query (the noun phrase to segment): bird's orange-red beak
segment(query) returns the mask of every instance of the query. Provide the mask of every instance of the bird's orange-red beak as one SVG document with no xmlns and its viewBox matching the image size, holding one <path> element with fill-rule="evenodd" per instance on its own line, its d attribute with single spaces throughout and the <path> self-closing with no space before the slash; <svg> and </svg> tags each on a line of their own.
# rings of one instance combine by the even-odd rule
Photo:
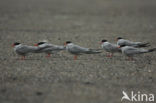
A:
<svg viewBox="0 0 156 103">
<path fill-rule="evenodd" d="M 34 44 L 34 46 L 38 46 L 38 44 Z"/>
<path fill-rule="evenodd" d="M 14 47 L 16 45 L 13 44 L 10 46 Z"/>
<path fill-rule="evenodd" d="M 67 44 L 65 41 L 64 45 L 66 46 Z"/>
<path fill-rule="evenodd" d="M 118 48 L 121 48 L 119 45 Z"/>
<path fill-rule="evenodd" d="M 104 43 L 102 42 L 98 43 L 100 44 Z"/>
</svg>

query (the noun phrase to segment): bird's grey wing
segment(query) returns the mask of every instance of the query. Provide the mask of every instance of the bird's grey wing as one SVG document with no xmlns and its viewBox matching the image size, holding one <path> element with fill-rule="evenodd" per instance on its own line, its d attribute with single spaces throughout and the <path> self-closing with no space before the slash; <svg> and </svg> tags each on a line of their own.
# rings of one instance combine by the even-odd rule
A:
<svg viewBox="0 0 156 103">
<path fill-rule="evenodd" d="M 52 45 L 46 48 L 45 49 L 53 51 L 58 51 L 65 50 L 65 47 L 64 46 Z"/>
<path fill-rule="evenodd" d="M 64 46 L 52 45 L 46 45 L 45 47 L 41 47 L 39 51 L 40 52 L 52 53 L 62 51 L 60 50 L 65 50 L 65 47 Z"/>
<path fill-rule="evenodd" d="M 39 47 L 43 49 L 53 47 L 53 45 L 51 44 L 46 44 L 42 47 Z"/>
<path fill-rule="evenodd" d="M 65 50 L 67 48 L 64 46 L 54 45 L 56 46 L 53 46 L 54 49 L 59 50 Z"/>
<path fill-rule="evenodd" d="M 52 45 L 47 44 L 43 46 L 39 46 L 37 50 L 36 49 L 36 53 L 40 53 L 48 51 L 52 49 L 52 47 L 51 49 Z"/>
<path fill-rule="evenodd" d="M 16 50 L 17 53 L 21 54 L 25 54 L 31 52 L 31 50 L 28 46 L 24 45 L 22 46 L 17 49 Z"/>
<path fill-rule="evenodd" d="M 145 47 L 149 46 L 149 43 L 136 42 L 130 41 L 129 40 L 125 40 L 125 45 L 129 46 L 138 47 Z"/>
<path fill-rule="evenodd" d="M 25 47 L 25 51 L 33 53 L 37 53 L 40 49 L 39 47 L 33 46 L 25 46 L 24 49 Z"/>
<path fill-rule="evenodd" d="M 138 47 L 146 47 L 150 46 L 150 43 L 148 42 L 135 42 L 135 46 Z"/>
<path fill-rule="evenodd" d="M 56 45 L 52 44 L 48 44 L 43 48 L 50 48 L 54 50 L 65 50 L 65 47 L 63 46 Z"/>
<path fill-rule="evenodd" d="M 121 50 L 122 49 L 118 48 L 118 45 L 114 44 L 108 44 L 104 46 L 104 49 L 108 52 L 120 52 Z"/>
<path fill-rule="evenodd" d="M 72 51 L 73 53 L 77 54 L 75 53 L 79 54 L 83 53 L 88 54 L 95 54 L 100 53 L 102 52 L 95 49 L 93 49 L 81 47 L 77 45 L 75 45 L 72 49 L 71 53 Z"/>
<path fill-rule="evenodd" d="M 118 41 L 117 44 L 117 45 L 121 45 L 119 46 L 123 45 L 130 46 L 134 45 L 134 43 L 128 40 L 122 39 Z"/>
<path fill-rule="evenodd" d="M 108 52 L 112 52 L 113 47 L 112 46 L 111 44 L 106 44 L 108 45 L 104 45 L 103 48 Z"/>
<path fill-rule="evenodd" d="M 148 50 L 141 48 L 129 48 L 125 50 L 126 55 L 127 54 L 131 54 L 129 55 L 133 54 L 137 54 L 144 53 L 148 52 Z"/>
<path fill-rule="evenodd" d="M 124 44 L 127 46 L 135 46 L 136 45 L 135 42 L 130 41 L 128 40 L 124 40 Z"/>
<path fill-rule="evenodd" d="M 129 41 L 122 39 L 117 41 L 117 45 L 126 45 L 127 41 L 128 43 Z"/>
<path fill-rule="evenodd" d="M 115 44 L 111 44 L 110 49 L 115 52 L 121 52 L 121 48 L 117 47 L 119 46 Z"/>
<path fill-rule="evenodd" d="M 71 49 L 70 47 L 70 51 L 73 53 L 78 53 L 76 54 L 83 53 L 84 53 L 88 51 L 90 49 L 82 47 L 81 47 L 77 45 L 74 45 Z"/>
</svg>

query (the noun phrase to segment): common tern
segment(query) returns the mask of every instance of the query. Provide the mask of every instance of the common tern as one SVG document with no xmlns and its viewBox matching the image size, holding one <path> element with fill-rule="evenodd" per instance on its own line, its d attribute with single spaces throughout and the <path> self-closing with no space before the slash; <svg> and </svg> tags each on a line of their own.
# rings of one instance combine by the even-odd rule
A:
<svg viewBox="0 0 156 103">
<path fill-rule="evenodd" d="M 22 58 L 20 59 L 24 60 L 26 55 L 29 53 L 36 53 L 34 52 L 38 51 L 39 48 L 34 46 L 30 46 L 21 44 L 21 43 L 16 42 L 12 44 L 12 47 L 14 47 L 14 50 L 17 54 L 22 56 Z"/>
<path fill-rule="evenodd" d="M 70 41 L 66 41 L 65 43 L 66 49 L 68 52 L 74 55 L 75 55 L 74 58 L 74 60 L 76 60 L 78 55 L 85 54 L 93 54 L 102 53 L 100 51 L 93 49 L 83 47 L 76 45 Z"/>
<path fill-rule="evenodd" d="M 122 53 L 130 58 L 129 59 L 129 60 L 133 60 L 133 56 L 139 54 L 147 53 L 151 52 L 156 51 L 156 48 L 149 49 L 137 48 L 130 46 L 122 45 L 118 48 L 121 48 Z"/>
<path fill-rule="evenodd" d="M 117 45 L 120 45 L 118 46 L 123 45 L 137 47 L 147 47 L 151 45 L 147 42 L 146 43 L 140 42 L 135 42 L 128 40 L 121 38 L 123 37 L 118 37 L 117 40 Z"/>
<path fill-rule="evenodd" d="M 113 44 L 109 42 L 106 40 L 102 40 L 101 42 L 101 46 L 105 51 L 111 53 L 107 56 L 110 57 L 112 57 L 114 53 L 121 53 L 121 49 L 120 47 L 119 49 L 117 44 Z"/>
<path fill-rule="evenodd" d="M 38 49 L 37 53 L 45 53 L 49 55 L 47 56 L 45 57 L 49 57 L 52 55 L 50 54 L 56 53 L 60 51 L 65 50 L 65 46 L 61 46 L 52 44 L 45 42 L 40 42 L 34 45 L 40 48 Z"/>
</svg>

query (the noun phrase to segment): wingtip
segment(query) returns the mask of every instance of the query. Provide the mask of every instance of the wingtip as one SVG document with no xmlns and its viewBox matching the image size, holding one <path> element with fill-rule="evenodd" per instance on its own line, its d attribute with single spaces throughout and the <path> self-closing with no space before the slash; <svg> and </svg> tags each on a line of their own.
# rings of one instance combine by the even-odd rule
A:
<svg viewBox="0 0 156 103">
<path fill-rule="evenodd" d="M 152 52 L 156 51 L 156 48 L 154 48 L 150 49 L 147 51 Z"/>
<path fill-rule="evenodd" d="M 138 46 L 140 47 L 147 47 L 151 46 L 149 42 L 145 42 L 147 43 L 143 43 Z"/>
</svg>

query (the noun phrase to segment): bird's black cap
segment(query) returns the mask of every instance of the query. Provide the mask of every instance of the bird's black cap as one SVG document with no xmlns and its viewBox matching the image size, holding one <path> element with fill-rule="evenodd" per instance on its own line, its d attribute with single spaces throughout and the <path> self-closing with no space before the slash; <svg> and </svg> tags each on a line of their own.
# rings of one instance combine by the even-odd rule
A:
<svg viewBox="0 0 156 103">
<path fill-rule="evenodd" d="M 103 39 L 101 42 L 106 42 L 108 41 Z"/>
<path fill-rule="evenodd" d="M 122 37 L 118 37 L 117 40 L 122 39 L 124 39 Z"/>
<path fill-rule="evenodd" d="M 125 47 L 127 45 L 120 45 L 120 47 Z"/>
<path fill-rule="evenodd" d="M 73 43 L 70 41 L 66 41 L 66 44 Z"/>
<path fill-rule="evenodd" d="M 42 45 L 43 44 L 47 42 L 39 42 L 38 45 Z"/>
<path fill-rule="evenodd" d="M 14 45 L 19 45 L 21 43 L 15 42 Z"/>
</svg>

